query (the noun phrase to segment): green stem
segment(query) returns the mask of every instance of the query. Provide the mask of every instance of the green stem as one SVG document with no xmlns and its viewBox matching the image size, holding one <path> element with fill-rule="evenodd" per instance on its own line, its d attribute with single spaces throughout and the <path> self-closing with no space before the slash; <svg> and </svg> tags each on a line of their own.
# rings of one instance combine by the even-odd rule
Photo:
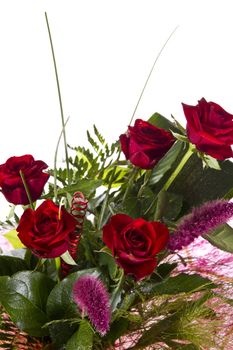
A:
<svg viewBox="0 0 233 350">
<path fill-rule="evenodd" d="M 190 143 L 187 151 L 184 155 L 180 162 L 176 168 L 170 176 L 158 194 L 156 195 L 148 209 L 146 210 L 145 214 L 147 214 L 154 204 L 160 195 L 162 193 L 166 192 L 178 175 L 183 168 L 186 163 L 192 155 L 193 154 L 194 146 Z M 157 217 L 158 215 L 157 208 L 154 215 L 154 221 Z"/>
<path fill-rule="evenodd" d="M 103 220 L 108 203 L 109 195 L 112 185 L 116 171 L 117 167 L 117 165 L 116 165 L 113 170 L 108 187 L 104 201 L 102 206 L 101 209 L 98 225 L 98 230 L 100 230 L 101 229 Z M 118 162 L 121 154 L 121 150 L 119 150 L 118 155 L 116 160 L 116 164 Z"/>
<path fill-rule="evenodd" d="M 129 125 L 131 124 L 133 120 L 136 113 L 138 107 L 142 98 L 148 83 L 151 76 L 153 72 L 155 66 L 162 53 L 166 46 L 169 41 L 177 29 L 178 27 L 177 25 L 174 30 L 171 33 L 163 45 L 159 52 L 156 56 L 155 60 L 154 61 L 151 69 L 146 80 L 142 90 L 140 94 L 137 102 L 132 115 Z"/>
<path fill-rule="evenodd" d="M 127 188 L 126 189 L 122 200 L 122 204 L 124 204 L 125 201 L 129 192 L 132 187 L 132 185 L 136 176 L 137 176 L 139 169 L 135 167 L 132 170 L 131 175 L 127 184 Z"/>
<path fill-rule="evenodd" d="M 53 173 L 54 179 L 54 193 L 55 203 L 57 200 L 57 158 L 58 150 L 60 142 L 63 132 L 64 129 L 63 128 L 59 136 L 55 152 L 54 159 L 54 175 Z M 69 117 L 68 117 L 65 123 L 64 127 L 65 127 L 69 119 Z"/>
<path fill-rule="evenodd" d="M 177 167 L 166 182 L 161 191 L 167 191 L 168 189 L 171 185 L 180 172 L 183 168 L 186 163 L 191 156 L 192 156 L 194 147 L 193 146 L 190 142 L 187 152 L 184 155 Z"/>
<path fill-rule="evenodd" d="M 32 210 L 33 209 L 34 211 L 34 207 L 31 197 L 30 192 L 28 187 L 23 173 L 21 169 L 19 172 L 24 186 L 29 202 L 29 204 Z"/>
<path fill-rule="evenodd" d="M 59 79 L 58 74 L 56 62 L 54 49 L 52 39 L 49 23 L 47 15 L 47 14 L 45 11 L 45 16 L 50 43 L 52 53 L 53 61 L 54 68 L 55 72 L 57 87 L 58 95 L 59 99 L 60 111 L 62 124 L 64 141 L 65 154 L 67 171 L 68 177 L 68 183 L 70 186 L 71 182 L 69 167 L 69 161 L 67 143 L 66 138 L 65 125 L 63 109 L 61 94 L 60 87 Z"/>
<path fill-rule="evenodd" d="M 137 197 L 140 198 L 142 196 L 143 192 L 147 185 L 151 177 L 152 171 L 153 170 L 147 170 L 144 176 L 144 181 L 138 192 L 138 193 Z"/>
</svg>

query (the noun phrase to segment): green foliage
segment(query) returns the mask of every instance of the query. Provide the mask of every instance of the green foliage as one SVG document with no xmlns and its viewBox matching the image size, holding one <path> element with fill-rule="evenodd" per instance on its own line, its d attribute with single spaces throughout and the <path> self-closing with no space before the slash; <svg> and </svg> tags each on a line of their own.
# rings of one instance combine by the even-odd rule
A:
<svg viewBox="0 0 233 350">
<path fill-rule="evenodd" d="M 92 349 L 94 332 L 93 332 L 92 328 L 87 320 L 82 320 L 78 329 L 72 336 L 68 341 L 66 345 L 66 350 L 74 350 L 81 349 L 90 350 Z"/>
<path fill-rule="evenodd" d="M 28 266 L 25 261 L 17 257 L 9 256 L 2 256 L 4 255 L 0 256 L 0 276 L 10 276 L 19 271 L 27 270 L 28 268 Z"/>
<path fill-rule="evenodd" d="M 151 283 L 145 283 L 141 288 L 142 293 L 146 295 L 161 295 L 165 294 L 170 295 L 176 295 L 179 293 L 191 293 L 203 290 L 207 290 L 218 287 L 214 283 L 207 278 L 205 278 L 197 274 L 190 275 L 185 273 L 181 273 L 174 277 L 169 277 L 163 281 L 157 284 Z"/>
<path fill-rule="evenodd" d="M 0 302 L 11 318 L 20 329 L 32 336 L 44 336 L 49 333 L 46 329 L 41 328 L 48 320 L 45 312 L 45 308 L 48 296 L 54 284 L 46 275 L 38 272 L 25 271 L 17 273 L 11 277 L 0 277 Z"/>
<path fill-rule="evenodd" d="M 4 237 L 10 242 L 14 249 L 17 249 L 24 248 L 24 246 L 18 237 L 18 232 L 14 229 L 15 230 L 11 230 L 4 234 Z"/>
<path fill-rule="evenodd" d="M 169 120 L 160 114 L 159 113 L 155 113 L 149 118 L 148 122 L 157 127 L 162 128 L 168 131 L 173 130 L 171 131 L 178 132 L 179 132 L 179 129 Z"/>
<path fill-rule="evenodd" d="M 224 251 L 226 251 L 232 253 L 233 253 L 233 228 L 227 224 L 224 224 L 215 229 L 216 230 L 211 231 L 211 233 L 205 235 L 204 238 L 208 240 L 211 244 Z"/>
<path fill-rule="evenodd" d="M 153 168 L 149 183 L 150 186 L 154 185 L 160 181 L 167 172 L 167 171 L 171 169 L 173 165 L 181 151 L 184 147 L 183 146 L 184 144 L 180 141 L 176 141 L 174 144 L 161 160 L 157 163 L 155 167 Z"/>
</svg>

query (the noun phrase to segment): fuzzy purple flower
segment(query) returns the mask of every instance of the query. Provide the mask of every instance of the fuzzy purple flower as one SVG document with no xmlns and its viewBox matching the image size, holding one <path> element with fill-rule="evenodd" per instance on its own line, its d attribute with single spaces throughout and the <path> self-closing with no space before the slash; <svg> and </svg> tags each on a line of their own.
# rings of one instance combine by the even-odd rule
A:
<svg viewBox="0 0 233 350">
<path fill-rule="evenodd" d="M 90 320 L 96 329 L 102 336 L 106 334 L 109 329 L 110 319 L 111 314 L 110 307 L 109 296 L 107 291 L 102 281 L 95 277 L 91 275 L 84 275 L 79 278 L 75 283 L 73 289 L 73 296 L 74 300 L 77 304 L 83 313 L 87 314 Z"/>
<path fill-rule="evenodd" d="M 168 249 L 172 251 L 179 250 L 187 246 L 194 241 L 194 239 L 211 231 L 212 230 L 225 223 L 233 217 L 233 202 L 229 202 L 225 200 L 216 200 L 214 201 L 208 202 L 201 206 L 193 209 L 191 213 L 183 218 L 183 219 L 172 236 L 170 237 L 168 245 Z"/>
</svg>

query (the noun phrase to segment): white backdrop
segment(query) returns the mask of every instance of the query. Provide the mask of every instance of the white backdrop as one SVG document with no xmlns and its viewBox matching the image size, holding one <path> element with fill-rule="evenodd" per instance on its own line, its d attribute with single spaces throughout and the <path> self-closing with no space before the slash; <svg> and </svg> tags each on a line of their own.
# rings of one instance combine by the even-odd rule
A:
<svg viewBox="0 0 233 350">
<path fill-rule="evenodd" d="M 178 25 L 180 26 L 160 57 L 136 114 L 138 118 L 147 119 L 156 111 L 168 117 L 172 114 L 179 120 L 184 122 L 181 102 L 194 105 L 202 96 L 219 104 L 233 114 L 232 84 L 233 80 L 233 27 L 231 1 L 197 0 L 92 0 L 78 1 L 9 0 L 0 2 L 0 35 L 1 43 L 0 66 L 0 96 L 1 144 L 0 163 L 4 163 L 11 155 L 22 155 L 28 153 L 52 166 L 55 147 L 61 128 L 58 99 L 52 59 L 44 14 L 47 10 L 53 38 L 60 80 L 65 117 L 71 116 L 67 128 L 68 142 L 72 145 L 85 144 L 85 132 L 94 122 L 108 140 L 113 141 L 126 129 L 145 80 L 157 54 L 171 32 Z M 6 204 L 4 200 L 0 200 L 0 219 L 5 215 Z M 58 155 L 60 160 L 64 159 L 63 148 Z"/>
</svg>

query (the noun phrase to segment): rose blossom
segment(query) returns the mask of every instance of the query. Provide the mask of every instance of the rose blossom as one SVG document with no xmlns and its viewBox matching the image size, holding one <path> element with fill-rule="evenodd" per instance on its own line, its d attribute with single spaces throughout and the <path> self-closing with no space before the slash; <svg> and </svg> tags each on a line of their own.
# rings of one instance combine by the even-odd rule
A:
<svg viewBox="0 0 233 350">
<path fill-rule="evenodd" d="M 130 160 L 131 163 L 136 166 L 143 169 L 149 169 L 153 168 L 158 161 L 166 154 L 175 141 L 171 133 L 161 128 L 159 128 L 147 122 L 140 119 L 136 119 L 134 126 L 128 126 L 128 133 L 120 135 L 120 141 L 122 150 L 127 160 Z"/>
<path fill-rule="evenodd" d="M 127 215 L 123 214 L 117 214 L 112 216 L 109 222 L 103 228 L 103 241 L 111 250 L 116 259 L 117 263 L 123 268 L 126 274 L 132 274 L 138 280 L 152 273 L 157 265 L 156 254 L 165 248 L 167 242 L 169 237 L 169 233 L 167 227 L 163 224 L 159 222 L 148 222 L 141 218 L 134 219 Z"/>
<path fill-rule="evenodd" d="M 39 160 L 35 161 L 32 155 L 24 155 L 17 157 L 12 157 L 7 160 L 6 163 L 0 165 L 0 184 L 1 190 L 7 200 L 15 205 L 20 204 L 24 205 L 29 204 L 29 202 L 20 174 L 20 170 L 21 170 L 25 179 L 32 201 L 36 200 L 41 196 L 44 186 L 50 176 L 42 171 L 48 167 L 43 161 Z"/>
<path fill-rule="evenodd" d="M 197 149 L 217 159 L 222 160 L 233 157 L 233 152 L 231 146 L 233 143 L 233 115 L 228 113 L 219 105 L 213 102 L 207 102 L 203 97 L 196 106 L 193 106 L 182 104 L 187 123 L 187 134 L 191 143 L 195 144 Z"/>
<path fill-rule="evenodd" d="M 66 211 L 64 207 L 61 207 L 61 209 L 50 200 L 45 200 L 35 211 L 30 208 L 26 209 L 20 219 L 17 229 L 19 238 L 26 247 L 33 251 L 34 254 L 43 258 L 54 258 L 60 256 L 68 249 L 69 241 L 69 235 L 75 230 L 77 222 L 73 216 Z"/>
</svg>

